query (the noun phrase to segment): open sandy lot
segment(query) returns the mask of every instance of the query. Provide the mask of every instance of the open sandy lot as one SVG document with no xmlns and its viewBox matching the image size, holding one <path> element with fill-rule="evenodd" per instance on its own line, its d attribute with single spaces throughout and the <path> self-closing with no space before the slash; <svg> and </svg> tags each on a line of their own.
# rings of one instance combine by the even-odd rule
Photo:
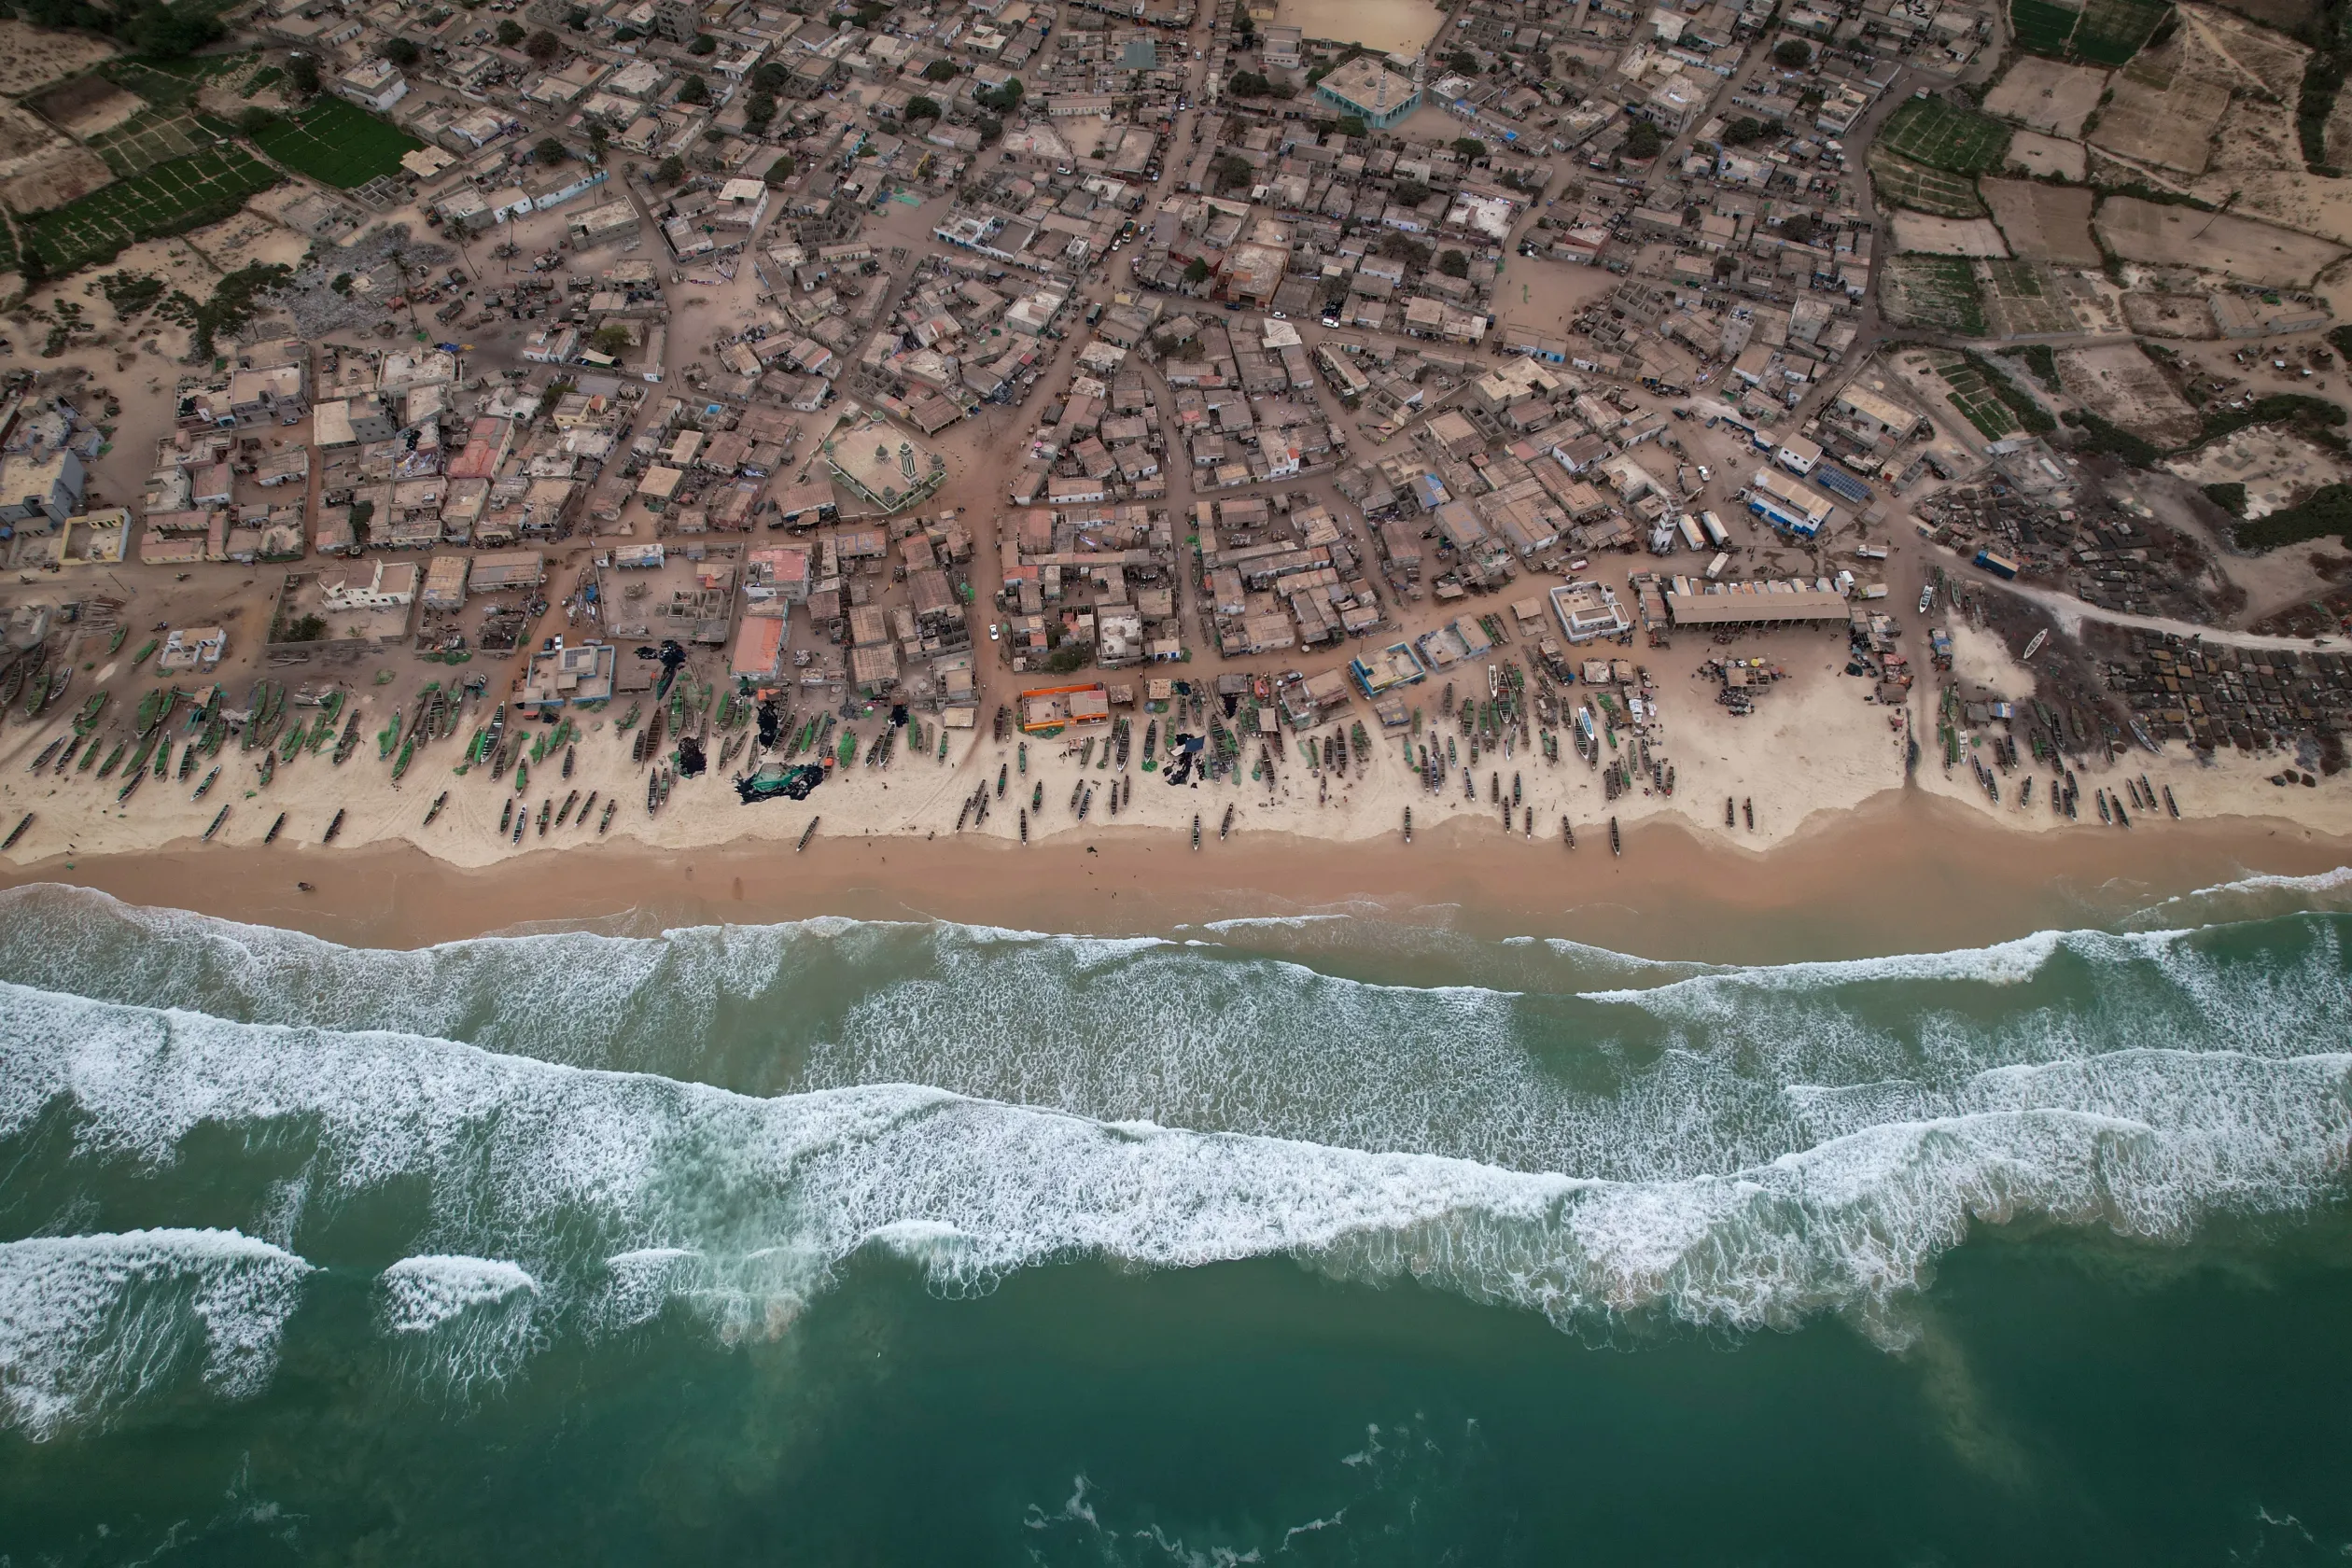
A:
<svg viewBox="0 0 2352 1568">
<path fill-rule="evenodd" d="M 2006 259 L 2010 252 L 2000 232 L 1990 220 L 1933 217 L 1898 209 L 1890 215 L 1897 251 L 1984 258 Z"/>
<path fill-rule="evenodd" d="M 2113 99 L 2102 112 L 2098 126 L 2086 137 L 2091 146 L 2126 159 L 2196 175 L 2206 170 L 2214 156 L 2213 139 L 2232 99 L 2229 88 L 2185 75 L 2175 76 L 2168 89 L 2156 89 L 2136 78 L 2136 71 L 2117 77 Z"/>
<path fill-rule="evenodd" d="M 2149 336 L 2187 340 L 2210 339 L 2219 335 L 2206 296 L 2135 291 L 2124 295 L 2125 312 L 2133 331 Z"/>
<path fill-rule="evenodd" d="M 2352 479 L 2352 464 L 2284 427 L 2253 427 L 2163 464 L 2163 468 L 2198 485 L 2235 483 L 2247 486 L 2247 516 L 2261 517 L 2321 486 Z"/>
<path fill-rule="evenodd" d="M 1980 180 L 1980 192 L 2015 255 L 2064 266 L 2098 266 L 2103 259 L 2090 229 L 2094 195 L 2086 188 L 2047 186 L 2030 181 L 1987 179 Z"/>
<path fill-rule="evenodd" d="M 2093 67 L 2065 64 L 2035 55 L 2021 55 L 1983 99 L 1984 111 L 2016 121 L 2034 130 L 2066 138 L 2079 138 L 2085 119 L 2096 107 L 2107 85 L 2108 72 Z"/>
<path fill-rule="evenodd" d="M 65 82 L 29 100 L 31 106 L 54 124 L 74 136 L 86 139 L 114 129 L 136 116 L 147 105 L 140 97 L 95 75 Z"/>
<path fill-rule="evenodd" d="M 2063 351 L 2055 357 L 2061 380 L 2067 391 L 2109 422 L 2169 447 L 2193 439 L 2202 427 L 2199 417 L 2136 343 L 2121 343 Z"/>
<path fill-rule="evenodd" d="M 78 145 L 62 142 L 21 161 L 19 168 L 0 185 L 0 200 L 18 212 L 41 212 L 65 204 L 111 182 L 115 175 L 99 155 Z"/>
<path fill-rule="evenodd" d="M 2126 260 L 2223 273 L 2249 282 L 2307 287 L 2316 273 L 2345 254 L 2343 246 L 2304 234 L 2226 215 L 2113 196 L 2099 208 L 2094 226 L 2110 249 Z"/>
<path fill-rule="evenodd" d="M 2013 136 L 2007 156 L 2008 166 L 2037 176 L 2053 176 L 2080 181 L 2086 173 L 2086 149 L 2080 142 L 2023 130 Z"/>
<path fill-rule="evenodd" d="M 21 96 L 81 71 L 118 53 L 112 43 L 88 35 L 41 30 L 21 20 L 0 21 L 0 94 Z"/>
</svg>

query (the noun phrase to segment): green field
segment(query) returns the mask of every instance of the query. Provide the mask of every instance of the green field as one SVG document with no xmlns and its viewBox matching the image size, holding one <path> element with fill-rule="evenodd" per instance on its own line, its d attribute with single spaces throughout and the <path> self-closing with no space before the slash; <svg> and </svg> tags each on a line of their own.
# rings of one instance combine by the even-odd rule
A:
<svg viewBox="0 0 2352 1568">
<path fill-rule="evenodd" d="M 353 189 L 400 171 L 400 157 L 424 145 L 399 128 L 342 99 L 327 96 L 298 117 L 281 120 L 253 138 L 262 150 L 287 166 L 333 188 Z"/>
<path fill-rule="evenodd" d="M 2072 39 L 2073 52 L 2083 60 L 2098 64 L 2121 65 L 2132 60 L 2173 8 L 2162 0 L 2088 0 Z"/>
<path fill-rule="evenodd" d="M 2034 53 L 2110 66 L 2127 64 L 2138 52 L 2173 9 L 2166 0 L 2086 0 L 2079 12 L 2044 0 L 2010 0 L 2011 22 L 2020 47 Z"/>
<path fill-rule="evenodd" d="M 136 177 L 120 180 L 63 207 L 20 221 L 27 238 L 58 274 L 110 259 L 130 243 L 185 231 L 231 215 L 248 196 L 273 184 L 277 175 L 239 147 L 228 147 L 158 164 Z"/>
<path fill-rule="evenodd" d="M 1945 330 L 1963 337 L 1981 337 L 1985 331 L 1984 311 L 1971 262 L 1966 258 L 1900 255 L 1889 258 L 1882 267 L 1883 310 L 1889 321 Z"/>
<path fill-rule="evenodd" d="M 1909 161 L 1956 174 L 1969 175 L 1998 170 L 2004 162 L 2011 133 L 2010 128 L 1997 119 L 1929 97 L 1915 97 L 1902 104 L 1884 124 L 1875 144 Z"/>
<path fill-rule="evenodd" d="M 1881 143 L 1872 146 L 1867 161 L 1880 202 L 1935 216 L 1967 218 L 1985 216 L 1986 210 L 1970 177 L 1927 167 L 1894 153 Z"/>
<path fill-rule="evenodd" d="M 2011 22 L 2019 47 L 2032 53 L 2063 58 L 2081 13 L 2051 3 L 2047 0 L 2010 0 Z"/>
<path fill-rule="evenodd" d="M 185 106 L 149 107 L 115 129 L 88 138 L 87 145 L 101 155 L 118 176 L 135 175 L 161 162 L 196 154 L 216 145 L 220 138 L 200 122 L 200 118 Z"/>
<path fill-rule="evenodd" d="M 1939 357 L 1933 366 L 1951 389 L 1949 399 L 1973 427 L 1989 440 L 1998 440 L 2020 429 L 2018 420 L 1981 372 L 1959 357 Z"/>
</svg>

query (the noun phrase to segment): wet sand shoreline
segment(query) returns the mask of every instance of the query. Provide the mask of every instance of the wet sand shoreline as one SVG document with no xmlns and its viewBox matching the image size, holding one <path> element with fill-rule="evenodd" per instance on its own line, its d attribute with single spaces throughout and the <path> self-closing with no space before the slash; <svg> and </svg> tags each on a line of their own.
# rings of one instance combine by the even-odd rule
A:
<svg viewBox="0 0 2352 1568">
<path fill-rule="evenodd" d="M 2284 819 L 2243 817 L 2145 823 L 2128 832 L 2091 825 L 2022 835 L 1991 823 L 1980 813 L 1916 789 L 1884 793 L 1853 811 L 1824 811 L 1773 848 L 1745 851 L 1663 818 L 1628 825 L 1623 857 L 1609 854 L 1604 822 L 1583 827 L 1571 852 L 1552 828 L 1531 838 L 1462 819 L 1399 838 L 1339 844 L 1259 830 L 1219 844 L 1211 822 L 1199 853 L 1166 829 L 1102 824 L 1069 828 L 1029 848 L 980 837 L 816 836 L 805 853 L 769 837 L 665 850 L 624 840 L 525 852 L 482 869 L 449 864 L 407 845 L 217 847 L 186 842 L 132 855 L 60 857 L 0 868 L 0 887 L 59 882 L 98 889 L 128 902 L 301 931 L 350 945 L 411 947 L 522 929 L 589 925 L 641 932 L 695 924 L 757 924 L 828 916 L 872 919 L 944 919 L 1004 928 L 1116 935 L 1168 934 L 1214 922 L 1337 910 L 1481 938 L 1560 938 L 1657 959 L 1784 962 L 1981 945 L 2044 930 L 2107 923 L 2167 898 L 2260 873 L 2303 876 L 2352 863 L 2352 843 Z"/>
</svg>

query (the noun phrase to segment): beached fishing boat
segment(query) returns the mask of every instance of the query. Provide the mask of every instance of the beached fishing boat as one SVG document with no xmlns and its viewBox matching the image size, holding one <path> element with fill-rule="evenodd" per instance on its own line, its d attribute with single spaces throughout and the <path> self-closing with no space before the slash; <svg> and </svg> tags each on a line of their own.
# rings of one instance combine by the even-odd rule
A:
<svg viewBox="0 0 2352 1568">
<path fill-rule="evenodd" d="M 1743 797 L 1743 810 L 1746 827 L 1749 831 L 1753 831 L 1755 826 L 1755 816 L 1753 806 L 1752 797 Z"/>
<path fill-rule="evenodd" d="M 1614 816 L 1609 819 L 1609 841 L 1613 856 L 1621 856 L 1622 850 L 1621 837 L 1617 819 Z"/>
<path fill-rule="evenodd" d="M 1196 853 L 1199 848 L 1201 844 L 1201 819 L 1197 813 L 1192 819 L 1191 847 Z"/>
<path fill-rule="evenodd" d="M 1229 805 L 1225 810 L 1220 830 L 1220 842 L 1228 839 L 1234 819 L 1236 808 Z"/>
<path fill-rule="evenodd" d="M 2163 788 L 2163 799 L 2168 814 L 2177 820 L 2181 815 L 2169 785 Z"/>
<path fill-rule="evenodd" d="M 497 831 L 502 834 L 508 832 L 511 824 L 514 802 L 510 798 L 503 804 L 500 820 Z"/>
<path fill-rule="evenodd" d="M 795 853 L 800 852 L 805 848 L 818 829 L 821 818 L 813 816 L 795 844 Z"/>
<path fill-rule="evenodd" d="M 334 765 L 340 766 L 346 762 L 356 749 L 358 740 L 359 717 L 356 704 L 347 719 L 342 734 L 336 743 L 331 759 Z"/>
<path fill-rule="evenodd" d="M 35 813 L 27 811 L 11 831 L 4 841 L 0 841 L 0 852 L 12 849 L 27 831 L 35 819 Z"/>
<path fill-rule="evenodd" d="M 118 805 L 124 803 L 137 791 L 147 777 L 147 771 L 143 766 L 128 770 L 128 777 L 119 791 L 116 799 Z"/>
<path fill-rule="evenodd" d="M 63 736 L 49 742 L 38 754 L 29 767 L 27 771 L 37 773 L 51 762 L 64 742 Z"/>
<path fill-rule="evenodd" d="M 527 824 L 528 814 L 526 810 L 519 814 L 513 824 L 510 843 L 519 844 Z"/>
<path fill-rule="evenodd" d="M 119 741 L 98 768 L 96 777 L 101 779 L 108 777 L 119 764 L 128 749 L 128 741 Z"/>
<path fill-rule="evenodd" d="M 287 813 L 281 811 L 273 821 L 263 841 L 265 846 L 273 843 L 286 822 Z"/>
<path fill-rule="evenodd" d="M 200 748 L 197 742 L 191 741 L 183 749 L 181 760 L 177 772 L 177 780 L 184 783 L 194 769 L 200 751 Z"/>
<path fill-rule="evenodd" d="M 572 812 L 580 798 L 580 791 L 575 789 L 568 792 L 566 800 L 557 812 L 554 820 L 554 825 L 559 828 L 563 827 L 568 820 Z"/>
<path fill-rule="evenodd" d="M 608 800 L 598 823 L 597 833 L 601 837 L 609 828 L 617 808 L 617 801 Z"/>
<path fill-rule="evenodd" d="M 435 799 L 429 807 L 422 824 L 426 827 L 430 827 L 443 809 L 448 798 L 448 791 L 442 791 Z"/>
<path fill-rule="evenodd" d="M 219 777 L 220 770 L 217 765 L 209 771 L 195 790 L 191 797 L 192 801 L 202 801 Z"/>
<path fill-rule="evenodd" d="M 538 818 L 537 828 L 537 836 L 545 836 L 551 824 L 553 813 L 553 803 L 552 798 L 543 799 Z"/>
<path fill-rule="evenodd" d="M 213 819 L 202 836 L 202 841 L 207 842 L 211 841 L 224 822 L 231 808 L 230 805 L 224 804 Z"/>
<path fill-rule="evenodd" d="M 587 824 L 589 813 L 595 806 L 599 797 L 599 792 L 592 790 L 581 806 L 576 819 L 576 825 L 584 828 Z"/>
<path fill-rule="evenodd" d="M 1029 844 L 1029 810 L 1025 807 L 1019 810 L 1018 817 L 1019 840 L 1024 845 Z"/>
<path fill-rule="evenodd" d="M 1001 763 L 995 789 L 997 798 L 1001 799 L 1004 797 L 1009 779 L 1008 768 Z"/>
<path fill-rule="evenodd" d="M 2106 791 L 2102 790 L 2094 790 L 2094 800 L 2097 805 L 2102 822 L 2112 825 L 2112 818 L 2107 802 Z"/>
<path fill-rule="evenodd" d="M 567 743 L 561 770 L 561 778 L 567 780 L 572 777 L 576 761 L 576 746 Z"/>
<path fill-rule="evenodd" d="M 344 810 L 339 808 L 330 821 L 322 838 L 322 843 L 331 844 L 338 835 L 345 815 Z"/>
<path fill-rule="evenodd" d="M 96 725 L 110 698 L 110 693 L 103 689 L 92 693 L 73 721 L 74 733 L 78 735 L 88 735 Z"/>
<path fill-rule="evenodd" d="M 1412 842 L 1412 815 L 1410 806 L 1406 806 L 1403 811 L 1403 840 L 1407 846 Z"/>
<path fill-rule="evenodd" d="M 1561 819 L 1561 829 L 1564 845 L 1568 849 L 1573 850 L 1576 847 L 1573 829 L 1569 818 L 1563 815 Z"/>
</svg>

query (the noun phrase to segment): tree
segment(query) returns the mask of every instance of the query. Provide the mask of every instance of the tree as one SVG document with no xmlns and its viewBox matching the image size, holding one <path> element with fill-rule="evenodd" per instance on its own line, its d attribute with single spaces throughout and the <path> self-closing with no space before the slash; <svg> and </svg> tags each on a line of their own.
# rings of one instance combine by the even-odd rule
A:
<svg viewBox="0 0 2352 1568">
<path fill-rule="evenodd" d="M 1400 232 L 1392 231 L 1382 236 L 1377 247 L 1379 254 L 1416 266 L 1427 266 L 1431 258 L 1431 248 Z"/>
<path fill-rule="evenodd" d="M 660 184 L 675 187 L 684 183 L 687 172 L 682 158 L 673 154 L 664 160 L 657 167 L 656 179 Z"/>
<path fill-rule="evenodd" d="M 936 120 L 942 117 L 942 108 L 936 102 L 926 96 L 917 96 L 911 99 L 906 105 L 903 118 L 909 122 L 920 120 Z"/>
<path fill-rule="evenodd" d="M 418 45 L 409 38 L 396 36 L 385 41 L 380 50 L 381 57 L 395 65 L 404 69 L 413 67 L 421 57 L 422 52 Z"/>
<path fill-rule="evenodd" d="M 1664 146 L 1662 135 L 1656 125 L 1646 119 L 1634 121 L 1629 131 L 1621 149 L 1627 158 L 1636 161 L 1645 161 L 1656 157 Z"/>
<path fill-rule="evenodd" d="M 1204 259 L 1196 257 L 1189 262 L 1183 274 L 1186 283 L 1196 286 L 1205 281 L 1210 277 L 1211 270 Z"/>
<path fill-rule="evenodd" d="M 496 40 L 501 47 L 511 48 L 521 43 L 526 35 L 525 27 L 511 19 L 500 21 L 496 29 Z"/>
<path fill-rule="evenodd" d="M 1249 161 L 1237 154 L 1225 157 L 1216 166 L 1216 188 L 1219 192 L 1244 188 L 1252 183 L 1255 171 Z"/>
<path fill-rule="evenodd" d="M 1001 119 L 986 114 L 976 117 L 973 126 L 984 146 L 994 145 L 1001 135 L 1003 127 Z"/>
<path fill-rule="evenodd" d="M 543 66 L 552 62 L 560 54 L 562 46 L 556 35 L 549 30 L 539 29 L 530 34 L 524 46 L 526 56 Z"/>
<path fill-rule="evenodd" d="M 1452 142 L 1452 150 L 1466 160 L 1475 161 L 1486 157 L 1489 149 L 1484 142 L 1473 137 L 1460 137 Z"/>
<path fill-rule="evenodd" d="M 1340 117 L 1336 122 L 1335 129 L 1343 137 L 1361 138 L 1368 135 L 1368 128 L 1361 116 L 1348 115 Z"/>
<path fill-rule="evenodd" d="M 1813 58 L 1812 47 L 1801 39 L 1786 38 L 1776 45 L 1772 51 L 1772 58 L 1777 64 L 1791 69 L 1800 69 L 1810 65 Z"/>
<path fill-rule="evenodd" d="M 160 59 L 182 59 L 225 35 L 226 28 L 212 13 L 189 7 L 183 11 L 158 2 L 133 13 L 119 31 L 141 55 Z"/>
<path fill-rule="evenodd" d="M 778 188 L 790 181 L 795 172 L 795 161 L 790 153 L 779 156 L 769 167 L 763 177 L 764 183 L 773 188 Z"/>
<path fill-rule="evenodd" d="M 1800 212 L 1786 218 L 1781 226 L 1784 238 L 1795 244 L 1811 244 L 1817 231 L 1816 221 L 1813 214 Z"/>
<path fill-rule="evenodd" d="M 18 270 L 21 281 L 28 292 L 47 280 L 50 274 L 50 267 L 45 254 L 33 245 L 27 244 L 19 257 Z"/>
<path fill-rule="evenodd" d="M 1409 179 L 1403 179 L 1395 182 L 1392 191 L 1393 200 L 1398 204 L 1409 207 L 1417 207 L 1429 199 L 1432 193 L 1430 188 L 1421 182 Z"/>
<path fill-rule="evenodd" d="M 615 324 L 599 328 L 591 340 L 593 348 L 609 357 L 617 359 L 633 345 L 632 336 L 625 327 Z"/>
<path fill-rule="evenodd" d="M 744 112 L 747 128 L 757 133 L 763 132 L 773 119 L 777 108 L 777 101 L 772 97 L 763 94 L 754 93 L 746 102 Z"/>
<path fill-rule="evenodd" d="M 257 137 L 278 123 L 278 117 L 268 109 L 257 105 L 248 107 L 241 111 L 236 121 L 238 130 L 247 137 Z"/>
<path fill-rule="evenodd" d="M 584 32 L 592 20 L 591 13 L 585 8 L 575 5 L 567 8 L 564 24 L 569 29 L 576 32 Z"/>
<path fill-rule="evenodd" d="M 780 95 L 790 81 L 790 73 L 784 66 L 770 61 L 756 67 L 748 77 L 748 85 L 752 92 L 774 98 Z"/>
<path fill-rule="evenodd" d="M 1250 71 L 1238 71 L 1229 81 L 1228 90 L 1235 96 L 1248 98 L 1260 98 L 1267 96 L 1271 90 L 1270 82 L 1263 76 Z"/>
<path fill-rule="evenodd" d="M 540 139 L 533 147 L 534 161 L 543 165 L 553 166 L 566 161 L 571 157 L 568 149 L 557 137 L 548 136 Z"/>
<path fill-rule="evenodd" d="M 298 94 L 304 97 L 315 96 L 320 90 L 320 79 L 317 63 L 315 57 L 306 53 L 295 53 L 288 58 L 287 74 L 290 84 Z"/>
<path fill-rule="evenodd" d="M 1723 133 L 1722 140 L 1724 146 L 1743 147 L 1765 140 L 1780 133 L 1781 129 L 1777 124 L 1767 122 L 1752 117 L 1742 117 L 1731 123 Z"/>
<path fill-rule="evenodd" d="M 603 162 L 609 141 L 609 131 L 601 120 L 592 119 L 588 123 L 587 136 L 590 146 L 592 158 L 599 163 Z"/>
<path fill-rule="evenodd" d="M 355 543 L 363 547 L 371 542 L 371 525 L 374 511 L 374 502 L 363 499 L 354 501 L 349 509 L 349 523 Z"/>
<path fill-rule="evenodd" d="M 1473 76 L 1479 74 L 1480 66 L 1476 57 L 1466 51 L 1453 51 L 1445 57 L 1445 63 L 1449 69 L 1459 75 Z"/>
<path fill-rule="evenodd" d="M 1464 252 L 1459 249 L 1448 249 L 1441 253 L 1437 260 L 1437 270 L 1445 275 L 1459 279 L 1467 279 L 1470 270 L 1469 259 Z"/>
<path fill-rule="evenodd" d="M 718 48 L 717 40 L 712 35 L 706 34 L 698 34 L 687 46 L 689 53 L 697 57 L 706 57 L 714 53 Z"/>
<path fill-rule="evenodd" d="M 1018 77 L 1009 77 L 1000 88 L 984 90 L 974 94 L 974 101 L 984 107 L 1003 114 L 1016 109 L 1023 98 L 1025 90 Z"/>
<path fill-rule="evenodd" d="M 705 105 L 710 100 L 707 80 L 698 75 L 689 74 L 683 79 L 677 96 L 677 102 L 688 105 Z"/>
<path fill-rule="evenodd" d="M 953 79 L 958 74 L 958 67 L 953 60 L 944 57 L 928 63 L 921 74 L 923 80 L 933 82 L 945 82 Z"/>
</svg>

